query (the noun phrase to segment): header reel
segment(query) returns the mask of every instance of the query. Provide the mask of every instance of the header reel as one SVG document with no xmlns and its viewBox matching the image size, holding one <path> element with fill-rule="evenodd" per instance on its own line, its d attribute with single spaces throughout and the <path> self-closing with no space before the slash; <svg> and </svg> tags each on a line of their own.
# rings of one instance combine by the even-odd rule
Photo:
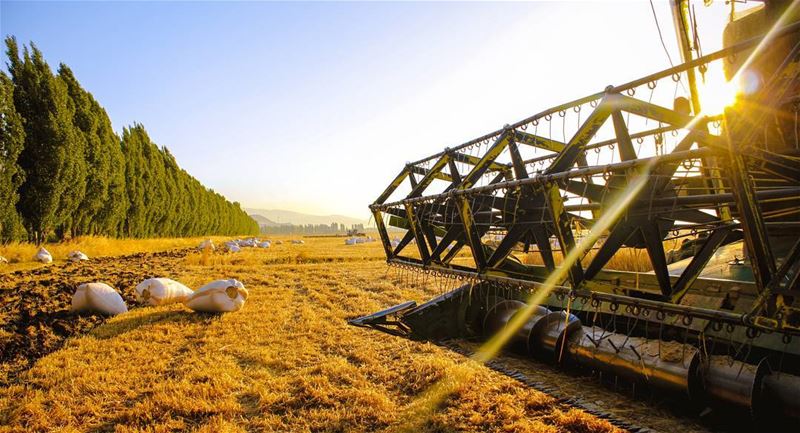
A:
<svg viewBox="0 0 800 433">
<path fill-rule="evenodd" d="M 547 110 L 469 142 L 406 165 L 371 207 L 390 266 L 425 274 L 455 289 L 419 306 L 412 301 L 350 322 L 413 338 L 432 339 L 489 337 L 507 325 L 537 290 L 544 299 L 510 341 L 510 346 L 533 357 L 607 372 L 660 389 L 750 409 L 777 408 L 800 418 L 800 390 L 783 385 L 800 381 L 800 239 L 800 149 L 797 119 L 800 48 L 757 53 L 754 69 L 769 62 L 781 65 L 763 76 L 763 86 L 720 113 L 700 113 L 686 85 L 688 74 L 721 67 L 735 57 L 749 54 L 762 38 L 756 38 L 652 75 Z M 680 341 L 681 356 L 671 360 L 649 349 L 670 339 Z M 776 31 L 777 37 L 799 42 L 800 22 Z M 565 266 L 565 277 L 553 287 L 541 285 L 555 270 Z M 564 258 L 579 247 L 579 260 L 564 264 Z M 603 218 L 612 221 L 607 230 L 598 229 Z M 670 263 L 684 254 L 691 257 Z"/>
</svg>

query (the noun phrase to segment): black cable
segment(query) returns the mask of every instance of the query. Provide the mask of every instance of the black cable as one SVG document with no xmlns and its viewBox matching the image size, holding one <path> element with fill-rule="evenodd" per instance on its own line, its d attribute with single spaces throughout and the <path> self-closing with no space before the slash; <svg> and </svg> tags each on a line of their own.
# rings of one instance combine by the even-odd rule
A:
<svg viewBox="0 0 800 433">
<path fill-rule="evenodd" d="M 658 20 L 654 5 L 652 0 L 649 1 L 657 29 L 661 44 L 668 58 L 670 66 L 674 67 L 670 54 L 665 44 Z"/>
</svg>

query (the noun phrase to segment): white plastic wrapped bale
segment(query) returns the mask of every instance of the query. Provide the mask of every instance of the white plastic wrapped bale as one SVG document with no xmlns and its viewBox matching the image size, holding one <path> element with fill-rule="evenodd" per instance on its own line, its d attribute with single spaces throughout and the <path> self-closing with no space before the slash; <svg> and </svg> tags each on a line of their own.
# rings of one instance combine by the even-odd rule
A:
<svg viewBox="0 0 800 433">
<path fill-rule="evenodd" d="M 359 237 L 354 239 L 357 244 L 361 244 L 366 242 L 366 239 L 364 238 Z"/>
<path fill-rule="evenodd" d="M 236 253 L 236 252 L 240 252 L 241 249 L 239 245 L 234 241 L 229 241 L 231 242 L 227 242 L 223 245 L 225 246 L 225 250 Z"/>
<path fill-rule="evenodd" d="M 220 280 L 214 281 L 196 290 L 188 299 L 184 304 L 190 309 L 201 312 L 232 312 L 240 310 L 248 296 L 248 292 L 242 283 L 234 279 Z"/>
<path fill-rule="evenodd" d="M 271 247 L 271 243 L 268 241 L 264 241 L 262 242 L 261 242 L 257 245 L 261 248 L 269 248 Z"/>
<path fill-rule="evenodd" d="M 396 248 L 400 245 L 400 241 L 395 239 L 390 242 L 390 245 L 393 247 L 391 248 Z"/>
<path fill-rule="evenodd" d="M 208 239 L 201 242 L 198 247 L 199 250 L 203 250 L 208 249 L 212 251 L 214 251 L 216 247 L 215 246 L 212 240 Z"/>
<path fill-rule="evenodd" d="M 146 303 L 153 306 L 184 302 L 192 295 L 193 291 L 189 288 L 179 282 L 166 278 L 150 278 L 137 285 L 135 289 L 137 301 L 141 303 Z"/>
<path fill-rule="evenodd" d="M 33 257 L 38 261 L 44 263 L 50 263 L 53 261 L 52 256 L 44 247 L 41 247 L 38 251 L 36 255 Z"/>
<path fill-rule="evenodd" d="M 346 239 L 345 240 L 345 245 L 355 245 L 356 243 L 356 239 L 354 238 L 348 238 Z"/>
<path fill-rule="evenodd" d="M 292 240 L 291 243 L 294 244 L 304 244 L 304 241 L 302 240 Z"/>
<path fill-rule="evenodd" d="M 117 315 L 128 311 L 126 304 L 118 292 L 108 285 L 103 283 L 88 283 L 79 285 L 72 299 L 71 312 L 87 312 L 98 313 L 108 315 Z"/>
<path fill-rule="evenodd" d="M 70 252 L 68 255 L 68 260 L 71 262 L 75 262 L 89 260 L 89 258 L 87 255 L 80 251 L 75 250 L 75 251 Z"/>
</svg>

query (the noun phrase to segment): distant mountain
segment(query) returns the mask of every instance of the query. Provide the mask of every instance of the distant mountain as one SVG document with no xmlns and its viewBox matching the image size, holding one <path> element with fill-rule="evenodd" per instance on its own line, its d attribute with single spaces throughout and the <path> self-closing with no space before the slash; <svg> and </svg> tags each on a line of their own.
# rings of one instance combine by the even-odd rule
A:
<svg viewBox="0 0 800 433">
<path fill-rule="evenodd" d="M 330 224 L 335 222 L 349 226 L 355 224 L 365 224 L 369 221 L 341 215 L 311 215 L 292 211 L 276 209 L 265 209 L 245 208 L 243 209 L 262 225 L 266 225 L 272 227 L 289 224 L 299 225 L 316 224 Z"/>
<path fill-rule="evenodd" d="M 258 223 L 260 227 L 278 227 L 283 226 L 290 225 L 290 223 L 278 223 L 274 221 L 259 214 L 251 214 L 250 216 Z"/>
</svg>

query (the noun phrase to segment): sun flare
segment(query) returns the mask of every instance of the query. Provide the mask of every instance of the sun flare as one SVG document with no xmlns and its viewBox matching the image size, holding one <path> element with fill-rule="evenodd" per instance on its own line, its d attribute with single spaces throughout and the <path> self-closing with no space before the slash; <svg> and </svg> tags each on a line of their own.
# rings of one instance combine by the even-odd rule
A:
<svg viewBox="0 0 800 433">
<path fill-rule="evenodd" d="M 727 80 L 718 64 L 713 64 L 706 72 L 703 80 L 699 83 L 698 90 L 700 97 L 701 106 L 704 113 L 711 115 L 721 114 L 725 108 L 734 104 L 741 93 L 741 89 L 736 80 Z"/>
</svg>

